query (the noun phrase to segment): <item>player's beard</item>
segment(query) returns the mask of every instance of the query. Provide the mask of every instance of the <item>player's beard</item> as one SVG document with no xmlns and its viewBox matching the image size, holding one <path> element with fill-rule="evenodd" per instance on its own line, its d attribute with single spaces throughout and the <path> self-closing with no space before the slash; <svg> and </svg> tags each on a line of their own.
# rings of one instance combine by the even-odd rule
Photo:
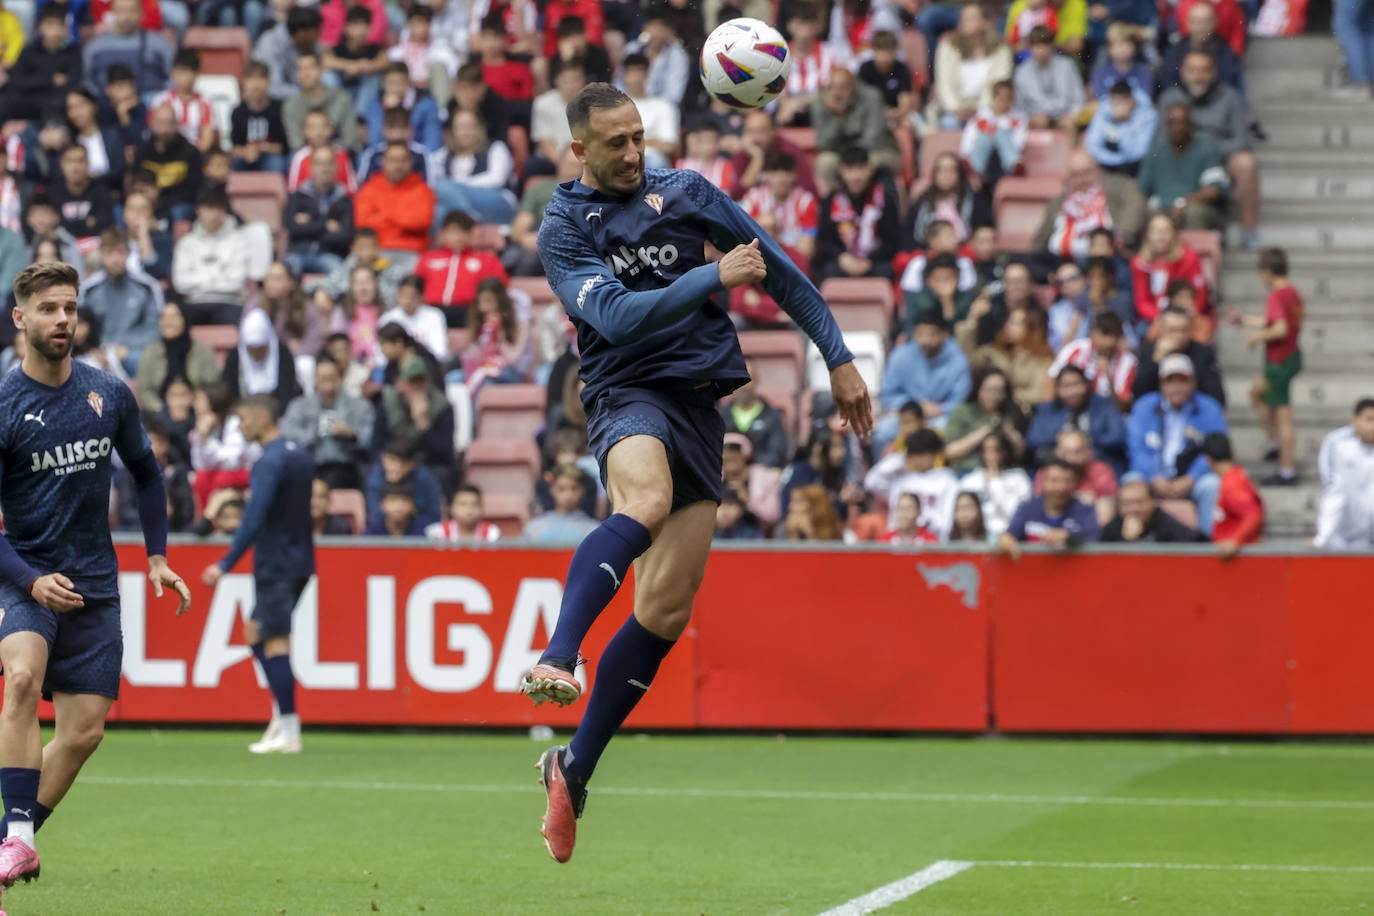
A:
<svg viewBox="0 0 1374 916">
<path fill-rule="evenodd" d="M 641 188 L 644 178 L 642 159 L 640 163 L 631 173 L 624 172 L 622 166 L 609 166 L 602 170 L 597 170 L 593 176 L 600 187 L 613 194 L 618 194 L 628 196 L 633 194 Z"/>
<path fill-rule="evenodd" d="M 73 348 L 72 332 L 66 332 L 66 341 L 56 342 L 51 339 L 51 335 L 45 337 L 35 332 L 30 331 L 28 337 L 28 345 L 39 354 L 50 361 L 57 362 L 69 356 Z"/>
</svg>

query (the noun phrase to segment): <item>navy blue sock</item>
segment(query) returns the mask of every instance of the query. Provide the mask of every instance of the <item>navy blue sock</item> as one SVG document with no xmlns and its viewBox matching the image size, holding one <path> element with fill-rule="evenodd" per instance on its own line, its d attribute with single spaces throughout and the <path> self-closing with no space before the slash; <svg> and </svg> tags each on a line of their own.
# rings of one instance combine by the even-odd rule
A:
<svg viewBox="0 0 1374 916">
<path fill-rule="evenodd" d="M 266 667 L 266 658 L 265 654 L 264 643 L 260 642 L 250 647 L 253 655 L 261 667 L 265 675 Z"/>
<path fill-rule="evenodd" d="M 37 798 L 40 773 L 39 768 L 11 767 L 0 768 L 0 794 L 3 798 L 7 819 L 6 829 L 8 833 L 8 820 L 16 819 L 33 821 L 37 806 Z"/>
<path fill-rule="evenodd" d="M 39 830 L 53 812 L 53 809 L 45 805 L 40 802 L 36 802 L 35 816 L 34 821 L 35 831 Z"/>
<path fill-rule="evenodd" d="M 295 679 L 291 668 L 289 655 L 284 654 L 277 656 L 264 658 L 263 665 L 270 689 L 281 715 L 295 715 Z"/>
<path fill-rule="evenodd" d="M 572 659 L 577 657 L 582 641 L 599 615 L 611 601 L 627 574 L 633 561 L 650 547 L 652 538 L 648 528 L 624 514 L 614 514 L 583 539 L 571 561 L 563 594 L 558 622 L 541 659 Z"/>
<path fill-rule="evenodd" d="M 648 689 L 661 663 L 675 643 L 649 632 L 631 615 L 609 643 L 597 665 L 594 685 L 585 714 L 569 745 L 564 762 L 568 779 L 585 783 L 591 776 L 601 755 L 615 733 Z"/>
</svg>

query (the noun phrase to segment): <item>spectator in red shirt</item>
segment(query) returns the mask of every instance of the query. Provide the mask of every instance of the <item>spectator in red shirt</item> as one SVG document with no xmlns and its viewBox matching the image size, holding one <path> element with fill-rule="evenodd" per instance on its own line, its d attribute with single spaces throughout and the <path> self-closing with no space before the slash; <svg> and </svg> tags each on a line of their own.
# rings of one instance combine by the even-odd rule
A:
<svg viewBox="0 0 1374 916">
<path fill-rule="evenodd" d="M 1059 352 L 1049 369 L 1050 377 L 1057 378 L 1060 370 L 1067 365 L 1074 365 L 1081 369 L 1095 394 L 1114 399 L 1119 408 L 1128 410 L 1134 398 L 1132 390 L 1139 362 L 1128 346 L 1121 317 L 1113 312 L 1100 312 L 1094 319 L 1089 337 L 1070 341 Z"/>
<path fill-rule="evenodd" d="M 736 184 L 730 191 L 731 195 L 738 198 L 751 188 L 757 185 L 763 177 L 766 154 L 775 152 L 791 154 L 796 165 L 798 186 L 815 195 L 816 187 L 811 159 L 796 145 L 779 135 L 771 116 L 764 110 L 753 110 L 746 116 L 741 136 L 741 149 L 733 158 L 736 180 Z"/>
<path fill-rule="evenodd" d="M 477 36 L 475 49 L 479 57 L 484 81 L 491 91 L 507 101 L 531 102 L 534 96 L 534 79 L 529 63 L 509 57 L 507 50 L 505 27 L 499 14 L 483 19 Z"/>
<path fill-rule="evenodd" d="M 938 543 L 940 539 L 938 534 L 920 525 L 921 508 L 919 498 L 913 493 L 902 493 L 897 499 L 893 514 L 893 527 L 878 538 L 880 543 L 900 545 L 931 543 Z"/>
<path fill-rule="evenodd" d="M 1179 279 L 1187 279 L 1197 291 L 1195 306 L 1196 313 L 1213 324 L 1208 295 L 1208 284 L 1198 254 L 1181 240 L 1175 223 L 1169 215 L 1160 213 L 1149 219 L 1140 251 L 1131 262 L 1134 297 L 1137 313 L 1146 321 L 1153 323 L 1168 304 L 1168 290 L 1171 283 Z"/>
<path fill-rule="evenodd" d="M 445 216 L 438 234 L 437 247 L 424 253 L 416 268 L 416 275 L 425 280 L 424 299 L 427 304 L 439 307 L 444 311 L 449 328 L 462 328 L 468 325 L 467 308 L 475 298 L 479 284 L 488 277 L 496 277 L 504 284 L 509 278 L 495 253 L 470 248 L 474 224 L 471 216 L 461 211 L 453 211 Z"/>
<path fill-rule="evenodd" d="M 447 542 L 490 542 L 498 540 L 502 533 L 498 525 L 483 519 L 484 508 L 482 491 L 473 484 L 465 484 L 455 490 L 450 507 L 450 520 L 429 524 L 425 529 L 425 536 L 432 540 Z"/>
<path fill-rule="evenodd" d="M 1261 251 L 1258 268 L 1261 279 L 1268 291 L 1265 316 L 1243 316 L 1233 307 L 1227 318 L 1237 328 L 1247 327 L 1254 330 L 1248 341 L 1250 349 L 1264 343 L 1265 353 L 1263 373 L 1251 386 L 1251 399 L 1268 437 L 1266 460 L 1278 459 L 1278 473 L 1261 481 L 1266 486 L 1296 486 L 1296 435 L 1290 393 L 1293 380 L 1302 369 L 1302 354 L 1298 344 L 1304 309 L 1303 299 L 1288 279 L 1288 260 L 1285 252 L 1277 247 Z"/>
<path fill-rule="evenodd" d="M 559 50 L 559 43 L 563 36 L 558 27 L 565 18 L 578 18 L 582 21 L 587 39 L 592 45 L 599 47 L 604 46 L 605 19 L 603 3 L 596 0 L 550 0 L 543 6 L 544 36 L 543 57 L 553 59 Z"/>
<path fill-rule="evenodd" d="M 1264 523 L 1264 510 L 1262 501 L 1246 471 L 1234 463 L 1230 439 L 1223 433 L 1210 433 L 1203 439 L 1202 451 L 1212 471 L 1220 480 L 1219 493 L 1213 519 L 1212 540 L 1216 544 L 1219 556 L 1224 560 L 1232 559 L 1238 554 L 1240 545 L 1260 542 Z"/>
<path fill-rule="evenodd" d="M 1100 524 L 1105 525 L 1115 514 L 1118 483 L 1116 474 L 1107 463 L 1095 457 L 1091 440 L 1086 433 L 1075 429 L 1065 429 L 1057 436 L 1054 457 L 1076 469 L 1077 478 L 1075 496 L 1080 502 L 1094 509 Z M 1043 492 L 1046 469 L 1042 467 L 1034 479 L 1034 494 L 1039 495 Z"/>
<path fill-rule="evenodd" d="M 361 228 L 369 228 L 375 231 L 383 251 L 419 252 L 424 250 L 428 242 L 435 203 L 434 193 L 413 170 L 411 152 L 405 143 L 390 143 L 384 153 L 381 173 L 375 175 L 359 190 L 355 203 L 355 224 Z"/>
<path fill-rule="evenodd" d="M 287 191 L 294 194 L 313 177 L 313 153 L 318 148 L 333 148 L 337 171 L 337 179 L 351 197 L 358 191 L 357 177 L 348 150 L 332 142 L 335 129 L 328 113 L 317 110 L 306 114 L 303 127 L 305 145 L 295 150 L 290 158 L 287 175 Z"/>
<path fill-rule="evenodd" d="M 1179 37 L 1189 38 L 1198 20 L 1189 14 L 1195 6 L 1206 7 L 1213 14 L 1215 25 L 1210 34 L 1214 34 L 1224 40 L 1238 58 L 1243 58 L 1246 51 L 1246 17 L 1237 0 L 1179 0 L 1174 12 Z"/>
</svg>

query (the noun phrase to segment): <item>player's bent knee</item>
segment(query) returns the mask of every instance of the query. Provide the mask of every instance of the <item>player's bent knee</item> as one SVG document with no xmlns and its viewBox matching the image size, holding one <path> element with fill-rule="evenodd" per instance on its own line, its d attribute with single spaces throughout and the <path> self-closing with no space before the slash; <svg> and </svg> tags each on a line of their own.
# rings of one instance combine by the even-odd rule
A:
<svg viewBox="0 0 1374 916">
<path fill-rule="evenodd" d="M 93 754 L 102 742 L 105 733 L 103 723 L 97 723 L 93 725 L 82 727 L 69 737 L 70 744 L 75 751 L 87 757 Z"/>
<path fill-rule="evenodd" d="M 667 640 L 676 640 L 682 636 L 690 621 L 692 609 L 690 602 L 684 605 L 666 605 L 658 607 L 651 607 L 635 611 L 641 625 L 655 635 Z"/>
<path fill-rule="evenodd" d="M 644 489 L 635 492 L 619 502 L 613 504 L 613 510 L 617 513 L 626 515 L 650 530 L 654 530 L 666 520 L 671 511 L 671 493 L 655 489 Z"/>
<path fill-rule="evenodd" d="M 37 669 L 24 664 L 15 664 L 11 662 L 4 672 L 4 697 L 2 713 L 31 714 L 36 710 L 41 691 L 43 674 Z"/>
</svg>

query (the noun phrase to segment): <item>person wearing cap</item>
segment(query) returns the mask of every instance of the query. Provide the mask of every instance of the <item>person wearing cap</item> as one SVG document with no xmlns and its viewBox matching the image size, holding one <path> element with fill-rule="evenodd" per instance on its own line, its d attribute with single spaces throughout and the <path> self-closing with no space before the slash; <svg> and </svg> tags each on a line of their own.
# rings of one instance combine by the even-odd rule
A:
<svg viewBox="0 0 1374 916">
<path fill-rule="evenodd" d="M 237 224 L 229 215 L 229 202 L 224 190 L 206 188 L 196 198 L 196 221 L 191 230 L 176 242 L 173 256 L 172 284 L 184 299 L 183 309 L 188 324 L 192 326 L 203 324 L 238 324 L 243 310 L 244 290 L 248 277 L 248 252 L 242 237 L 236 232 Z"/>
<path fill-rule="evenodd" d="M 1213 475 L 1218 479 L 1218 492 L 1211 534 L 1219 555 L 1225 561 L 1236 557 L 1241 545 L 1258 542 L 1261 538 L 1264 525 L 1264 509 L 1262 501 L 1246 470 L 1235 463 L 1230 440 L 1225 433 L 1210 433 L 1204 437 L 1201 449 Z"/>
<path fill-rule="evenodd" d="M 925 424 L 938 430 L 943 429 L 951 412 L 967 399 L 971 386 L 970 364 L 961 349 L 951 338 L 948 325 L 939 312 L 929 311 L 917 315 L 911 340 L 895 348 L 889 356 L 880 390 L 879 401 L 885 412 L 878 421 L 874 435 L 875 446 L 880 450 L 895 438 L 898 425 L 897 410 L 913 400 L 920 405 Z"/>
<path fill-rule="evenodd" d="M 223 370 L 223 378 L 236 400 L 259 394 L 273 395 L 281 406 L 287 404 L 300 393 L 293 355 L 280 341 L 266 312 L 255 307 L 245 315 L 239 329 L 238 346 L 227 354 Z"/>
<path fill-rule="evenodd" d="M 1130 470 L 1149 481 L 1151 491 L 1158 499 L 1190 499 L 1197 505 L 1199 530 L 1211 536 L 1220 480 L 1211 471 L 1202 450 L 1204 438 L 1211 433 L 1226 433 L 1228 428 L 1222 407 L 1212 398 L 1198 391 L 1195 366 L 1185 354 L 1175 353 L 1166 357 L 1160 367 L 1161 391 L 1138 398 L 1127 423 Z"/>
<path fill-rule="evenodd" d="M 453 447 L 455 421 L 453 409 L 441 389 L 433 383 L 428 365 L 422 356 L 410 352 L 400 359 L 396 383 L 383 386 L 373 441 L 386 441 L 397 435 L 408 437 L 416 443 L 419 458 L 434 474 L 441 483 L 448 485 L 453 475 L 454 454 Z"/>
<path fill-rule="evenodd" d="M 820 279 L 836 277 L 893 277 L 892 260 L 896 253 L 901 234 L 900 215 L 900 199 L 891 175 L 887 171 L 877 169 L 866 148 L 850 147 L 839 158 L 839 184 L 821 203 L 814 255 L 812 259 L 813 275 Z"/>
<path fill-rule="evenodd" d="M 1105 171 L 1124 174 L 1134 178 L 1137 173 L 1140 163 L 1148 152 L 1157 127 L 1158 117 L 1149 96 L 1144 93 L 1137 94 L 1126 80 L 1118 80 L 1109 91 L 1107 104 L 1099 106 L 1088 126 L 1083 145 Z"/>
</svg>

